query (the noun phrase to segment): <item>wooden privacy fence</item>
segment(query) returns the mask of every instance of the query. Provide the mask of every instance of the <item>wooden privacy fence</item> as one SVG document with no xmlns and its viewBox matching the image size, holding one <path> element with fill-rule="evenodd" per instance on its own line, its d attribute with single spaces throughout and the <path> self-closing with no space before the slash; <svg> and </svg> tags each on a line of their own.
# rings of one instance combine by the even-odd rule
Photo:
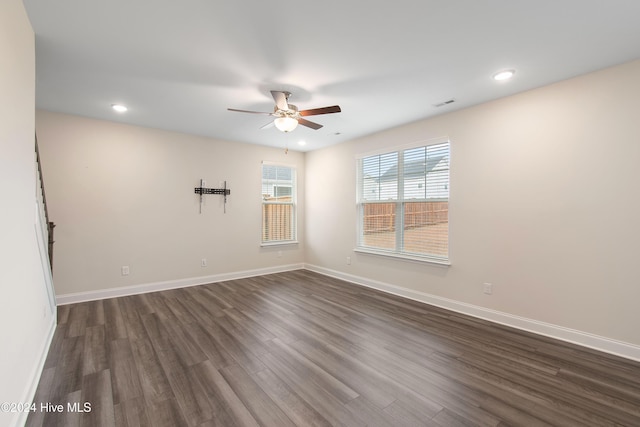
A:
<svg viewBox="0 0 640 427">
<path fill-rule="evenodd" d="M 291 199 L 280 198 L 278 203 L 263 203 L 262 209 L 263 231 L 262 240 L 265 242 L 283 240 L 293 240 L 293 205 L 285 203 Z M 438 201 L 436 202 L 404 202 L 404 228 L 408 229 L 446 223 L 448 222 L 448 201 Z M 396 203 L 369 203 L 364 205 L 364 215 L 363 222 L 365 234 L 387 232 L 395 230 Z"/>
<path fill-rule="evenodd" d="M 263 203 L 262 208 L 262 219 L 263 223 L 262 232 L 262 242 L 289 240 L 294 240 L 293 232 L 294 228 L 293 205 L 285 202 L 291 202 L 291 197 L 281 197 L 277 199 L 279 203 Z M 275 198 L 269 199 L 265 198 L 264 201 L 275 200 Z"/>
<path fill-rule="evenodd" d="M 406 229 L 438 224 L 444 223 L 448 222 L 448 201 L 439 201 L 435 202 L 404 202 L 404 228 Z M 365 234 L 395 231 L 396 203 L 370 203 L 364 205 L 364 210 L 363 225 Z"/>
</svg>

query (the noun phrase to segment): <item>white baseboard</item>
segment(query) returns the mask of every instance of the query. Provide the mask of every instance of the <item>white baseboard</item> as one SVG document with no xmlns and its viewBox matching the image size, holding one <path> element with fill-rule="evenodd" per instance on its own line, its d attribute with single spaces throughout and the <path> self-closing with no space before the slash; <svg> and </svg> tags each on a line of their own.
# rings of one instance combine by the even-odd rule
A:
<svg viewBox="0 0 640 427">
<path fill-rule="evenodd" d="M 478 306 L 425 293 L 330 269 L 313 265 L 306 264 L 305 269 L 318 273 L 406 298 L 508 326 L 519 329 L 568 342 L 640 362 L 640 346 L 564 327 L 493 310 Z"/>
<path fill-rule="evenodd" d="M 53 314 L 50 318 L 49 330 L 48 330 L 40 347 L 38 361 L 31 373 L 29 382 L 25 390 L 23 399 L 19 402 L 34 402 L 34 400 L 48 354 L 56 329 L 56 311 L 54 308 Z M 15 426 L 25 426 L 29 412 L 22 411 L 17 414 Z"/>
<path fill-rule="evenodd" d="M 305 264 L 300 263 L 235 272 L 227 273 L 222 273 L 214 275 L 181 279 L 152 283 L 121 287 L 85 292 L 57 295 L 56 298 L 57 305 L 63 305 L 96 300 L 140 294 L 200 285 L 263 275 L 303 269 Z"/>
</svg>

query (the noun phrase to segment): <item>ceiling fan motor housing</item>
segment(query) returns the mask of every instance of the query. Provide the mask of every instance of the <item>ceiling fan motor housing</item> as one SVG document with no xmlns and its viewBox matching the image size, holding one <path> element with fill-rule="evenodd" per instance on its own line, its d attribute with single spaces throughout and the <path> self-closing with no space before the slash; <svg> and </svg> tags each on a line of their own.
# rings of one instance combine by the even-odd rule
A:
<svg viewBox="0 0 640 427">
<path fill-rule="evenodd" d="M 276 106 L 275 108 L 274 115 L 278 117 L 289 117 L 297 119 L 300 117 L 299 112 L 297 106 L 296 106 L 292 104 L 288 104 L 289 109 L 280 109 Z"/>
</svg>

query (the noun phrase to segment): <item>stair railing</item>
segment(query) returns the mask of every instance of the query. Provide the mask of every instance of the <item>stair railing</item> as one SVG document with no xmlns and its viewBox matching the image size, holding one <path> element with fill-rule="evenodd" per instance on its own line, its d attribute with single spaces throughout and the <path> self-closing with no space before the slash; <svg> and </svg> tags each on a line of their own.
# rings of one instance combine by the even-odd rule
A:
<svg viewBox="0 0 640 427">
<path fill-rule="evenodd" d="M 50 268 L 53 269 L 53 254 L 54 234 L 55 223 L 49 220 L 49 214 L 47 206 L 46 197 L 44 186 L 42 169 L 37 137 L 36 135 L 35 140 L 35 148 L 37 171 L 37 179 L 41 200 L 41 205 L 43 210 L 45 222 L 47 226 L 46 229 L 48 245 L 48 255 Z"/>
</svg>

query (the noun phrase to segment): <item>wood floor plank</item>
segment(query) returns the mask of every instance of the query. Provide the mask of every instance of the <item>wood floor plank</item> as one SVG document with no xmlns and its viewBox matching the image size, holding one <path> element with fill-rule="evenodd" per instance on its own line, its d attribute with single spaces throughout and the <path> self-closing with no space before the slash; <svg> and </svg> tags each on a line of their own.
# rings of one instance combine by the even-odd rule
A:
<svg viewBox="0 0 640 427">
<path fill-rule="evenodd" d="M 60 361 L 60 358 L 65 354 L 62 348 L 66 334 L 68 323 L 58 323 L 56 327 L 52 341 L 45 362 L 44 368 L 54 367 L 57 366 Z"/>
<path fill-rule="evenodd" d="M 136 295 L 132 295 L 129 297 L 132 301 L 135 306 L 137 314 L 141 317 L 145 315 L 153 313 L 155 309 L 149 298 L 149 294 L 140 294 Z"/>
<path fill-rule="evenodd" d="M 422 396 L 381 373 L 379 369 L 370 366 L 371 361 L 366 358 L 359 358 L 326 343 L 318 342 L 309 343 L 305 339 L 291 344 L 295 349 L 326 370 L 333 373 L 371 403 L 405 422 L 415 423 L 419 420 L 427 420 L 442 410 L 442 406 L 422 395 Z"/>
<path fill-rule="evenodd" d="M 181 295 L 185 292 L 181 290 L 170 290 L 162 293 L 164 300 L 165 304 L 173 314 L 177 320 L 177 324 L 193 323 L 197 321 L 196 316 L 195 318 L 190 309 L 183 304 Z"/>
<path fill-rule="evenodd" d="M 268 368 L 256 373 L 254 380 L 264 391 L 283 411 L 297 426 L 327 427 L 331 425 L 327 419 L 299 396 L 272 372 Z"/>
<path fill-rule="evenodd" d="M 189 306 L 198 309 L 193 312 L 204 312 L 208 313 L 213 317 L 224 315 L 223 310 L 230 307 L 225 304 L 221 304 L 218 299 L 214 297 L 215 293 L 210 290 L 206 285 L 198 286 L 184 289 L 185 293 L 184 299 L 189 301 Z"/>
<path fill-rule="evenodd" d="M 229 321 L 236 325 L 243 330 L 250 334 L 259 341 L 265 342 L 277 337 L 266 329 L 259 323 L 254 321 L 248 317 L 242 312 L 235 308 L 231 309 L 225 309 L 224 312 Z"/>
<path fill-rule="evenodd" d="M 640 426 L 640 363 L 417 302 L 307 271 L 302 270 L 58 307 L 58 322 L 33 403 L 63 404 L 65 411 L 30 412 L 26 426 L 168 426 L 172 427 L 299 426 L 526 426 Z M 91 403 L 91 413 L 66 410 L 84 402 Z"/>
<path fill-rule="evenodd" d="M 109 350 L 110 368 L 113 392 L 113 400 L 115 404 L 142 396 L 142 388 L 140 384 L 138 373 L 138 367 L 134 359 L 130 341 L 126 339 L 113 340 L 109 344 Z"/>
<path fill-rule="evenodd" d="M 147 407 L 147 413 L 151 426 L 156 427 L 187 427 L 189 426 L 178 403 L 174 397 L 160 402 L 146 403 Z"/>
<path fill-rule="evenodd" d="M 125 339 L 128 337 L 123 315 L 120 306 L 121 298 L 110 299 L 104 300 L 105 326 L 106 338 L 108 342 L 119 339 Z"/>
<path fill-rule="evenodd" d="M 248 348 L 240 341 L 217 323 L 212 324 L 208 328 L 210 335 L 214 340 L 217 346 L 221 347 L 226 353 L 232 357 L 234 361 L 242 366 L 250 372 L 257 372 L 265 368 L 260 359 Z"/>
<path fill-rule="evenodd" d="M 40 402 L 51 402 L 52 400 L 50 394 L 53 389 L 53 383 L 55 376 L 55 367 L 51 367 L 44 369 L 41 375 L 39 385 L 33 400 L 36 405 L 35 410 L 31 411 L 24 426 L 27 427 L 40 427 L 44 425 L 45 412 L 41 410 Z"/>
<path fill-rule="evenodd" d="M 291 347 L 327 372 L 331 372 L 336 378 L 349 387 L 359 396 L 363 396 L 379 408 L 383 409 L 395 401 L 397 397 L 394 393 L 394 388 L 390 381 L 386 381 L 376 371 L 358 359 L 342 354 L 338 354 L 320 343 L 317 345 L 312 345 L 303 340 L 291 343 Z M 437 406 L 437 410 L 442 409 Z"/>
<path fill-rule="evenodd" d="M 295 425 L 280 408 L 256 383 L 251 376 L 243 368 L 235 364 L 224 368 L 219 371 L 223 377 L 259 424 L 263 426 L 284 427 L 295 427 Z"/>
<path fill-rule="evenodd" d="M 216 424 L 228 426 L 240 426 L 255 427 L 259 426 L 257 421 L 221 374 L 210 362 L 207 361 L 191 367 L 195 381 L 199 383 L 205 391 L 206 395 L 216 406 L 213 412 L 213 419 L 217 421 Z"/>
<path fill-rule="evenodd" d="M 318 323 L 310 315 L 302 314 L 293 314 L 287 315 L 277 312 L 273 312 L 272 315 L 279 323 L 289 328 L 298 339 L 304 339 L 313 342 L 326 342 L 337 347 L 356 355 L 363 350 L 362 343 L 357 341 L 347 339 L 335 330 L 332 325 L 325 325 Z"/>
<path fill-rule="evenodd" d="M 52 414 L 52 415 L 56 422 L 45 421 L 45 426 L 54 425 L 68 427 L 84 427 L 83 419 L 85 414 L 75 411 L 69 410 L 67 404 L 81 401 L 82 390 L 76 390 L 65 397 L 65 402 L 64 407 L 59 414 Z"/>
<path fill-rule="evenodd" d="M 433 425 L 447 427 L 473 427 L 477 424 L 463 418 L 459 415 L 450 411 L 445 408 L 433 418 L 430 420 L 430 424 Z M 534 427 L 536 424 L 525 424 L 528 426 Z"/>
<path fill-rule="evenodd" d="M 82 411 L 82 422 L 83 426 L 100 427 L 112 427 L 116 425 L 115 420 L 113 392 L 110 369 L 106 369 L 101 371 L 91 373 L 84 376 L 83 379 L 81 399 L 76 400 L 77 408 Z M 85 403 L 89 405 L 85 408 Z"/>
<path fill-rule="evenodd" d="M 141 386 L 143 395 L 146 401 L 152 403 L 159 403 L 169 399 L 175 398 L 170 385 L 150 340 L 145 338 L 136 340 L 131 342 L 132 352 Z"/>
<path fill-rule="evenodd" d="M 215 322 L 218 326 L 229 334 L 237 342 L 245 348 L 245 350 L 256 356 L 268 352 L 264 342 L 257 338 L 256 335 L 247 330 L 241 325 L 231 319 L 228 315 L 215 318 Z"/>
<path fill-rule="evenodd" d="M 171 344 L 173 352 L 178 355 L 184 365 L 189 366 L 199 363 L 207 359 L 207 357 L 196 341 L 191 340 L 187 332 L 189 328 L 190 323 L 185 323 L 184 326 L 169 319 L 159 319 L 162 326 L 168 337 L 168 339 Z"/>
<path fill-rule="evenodd" d="M 115 425 L 123 427 L 154 427 L 154 426 L 149 419 L 146 405 L 143 398 L 139 398 L 131 399 L 120 403 L 114 406 L 115 420 Z"/>
<path fill-rule="evenodd" d="M 358 397 L 360 395 L 354 390 L 334 376 L 334 372 L 328 372 L 298 351 L 276 339 L 272 341 L 270 354 L 278 356 L 282 360 L 287 360 L 290 369 L 295 371 L 299 376 L 307 379 L 327 391 L 333 396 L 342 402 L 346 403 Z"/>
<path fill-rule="evenodd" d="M 84 336 L 83 372 L 85 376 L 89 374 L 96 373 L 109 368 L 109 362 L 108 347 L 106 341 L 104 324 L 95 326 L 87 327 Z"/>
<path fill-rule="evenodd" d="M 71 337 L 82 336 L 86 328 L 89 314 L 89 306 L 90 302 L 85 304 L 78 304 L 71 306 L 67 323 L 67 338 Z"/>
<path fill-rule="evenodd" d="M 626 379 L 622 379 L 618 381 L 612 382 L 610 377 L 605 376 L 600 372 L 589 371 L 578 369 L 573 369 L 561 368 L 556 376 L 563 379 L 572 384 L 585 389 L 594 389 L 598 390 L 605 395 L 605 398 L 609 397 L 625 401 L 630 411 L 639 416 L 640 406 L 635 404 L 637 398 L 640 394 L 640 387 L 632 381 Z"/>
<path fill-rule="evenodd" d="M 65 305 L 61 305 L 57 307 L 57 321 L 58 325 L 68 323 L 68 320 L 71 309 L 73 306 L 73 304 L 67 304 Z"/>
<path fill-rule="evenodd" d="M 431 425 L 430 420 L 426 418 L 408 417 L 406 411 L 397 412 L 393 411 L 394 401 L 383 410 L 367 400 L 364 396 L 359 396 L 346 404 L 345 406 L 352 411 L 354 415 L 361 419 L 367 426 L 374 427 L 394 427 L 398 425 L 413 426 L 425 426 L 427 427 Z"/>
<path fill-rule="evenodd" d="M 547 396 L 555 395 L 564 403 L 562 411 L 566 414 L 574 411 L 580 414 L 579 410 L 571 411 L 571 407 L 586 400 L 595 416 L 599 416 L 601 420 L 609 418 L 624 425 L 632 422 L 635 417 L 640 416 L 640 408 L 637 404 L 613 395 L 598 388 L 568 381 L 555 375 L 543 374 L 538 371 L 529 369 L 524 366 L 519 366 L 482 358 L 473 355 L 472 357 L 458 357 L 456 363 L 464 363 L 468 366 L 486 373 L 501 377 L 507 373 L 514 382 L 529 384 L 529 387 L 538 390 L 543 390 Z M 615 414 L 606 414 L 612 405 L 621 410 Z"/>
<path fill-rule="evenodd" d="M 105 323 L 104 305 L 103 300 L 99 300 L 95 301 L 91 301 L 87 303 L 88 311 L 87 321 L 86 323 L 87 327 L 102 325 L 106 324 Z"/>
<path fill-rule="evenodd" d="M 76 336 L 69 338 L 65 338 L 60 348 L 61 355 L 56 366 L 55 377 L 53 383 L 53 387 L 50 396 L 55 403 L 59 399 L 69 394 L 81 389 L 83 368 L 84 340 L 84 336 Z"/>
<path fill-rule="evenodd" d="M 188 325 L 186 331 L 190 338 L 192 340 L 197 343 L 198 346 L 206 356 L 207 360 L 213 364 L 218 369 L 228 366 L 234 363 L 236 363 L 232 356 L 216 339 L 208 328 L 198 323 Z"/>
<path fill-rule="evenodd" d="M 143 321 L 161 366 L 177 402 L 181 409 L 183 417 L 187 420 L 188 425 L 197 425 L 212 418 L 213 412 L 210 402 L 208 402 L 200 385 L 190 379 L 188 368 L 189 364 L 185 363 L 183 353 L 179 353 L 172 340 L 176 336 L 170 334 L 165 327 L 169 320 L 153 313 L 144 317 Z"/>
<path fill-rule="evenodd" d="M 262 358 L 266 366 L 282 381 L 299 396 L 307 402 L 326 418 L 333 425 L 358 426 L 366 426 L 365 422 L 353 415 L 350 411 L 346 409 L 341 401 L 324 388 L 318 385 L 310 379 L 301 375 L 291 366 L 290 361 L 285 358 L 277 357 L 270 354 L 265 354 Z"/>
<path fill-rule="evenodd" d="M 214 306 L 217 310 L 222 311 L 228 308 L 233 308 L 233 301 L 232 297 L 225 292 L 219 292 L 219 290 L 224 289 L 225 286 L 224 283 L 216 284 L 215 289 L 210 287 L 205 287 L 201 289 L 201 295 L 207 298 L 210 303 L 215 305 Z"/>
<path fill-rule="evenodd" d="M 276 317 L 271 314 L 270 310 L 265 310 L 260 304 L 256 304 L 255 298 L 251 298 L 244 301 L 242 305 L 237 309 L 248 321 L 258 325 L 268 333 L 268 337 L 274 338 L 277 337 L 282 341 L 288 343 L 297 340 L 299 337 L 288 326 L 288 322 L 283 323 Z"/>
<path fill-rule="evenodd" d="M 481 399 L 481 407 L 489 410 L 494 414 L 509 422 L 535 424 L 575 423 L 581 418 L 580 411 L 576 413 L 574 408 L 564 402 L 560 397 L 547 394 L 543 388 L 537 389 L 527 382 L 519 382 L 509 375 L 502 375 L 480 369 L 451 358 L 445 355 L 435 354 L 436 368 L 439 360 L 440 369 L 445 367 L 466 376 L 466 386 Z M 503 402 L 510 402 L 506 407 Z M 508 414 L 516 414 L 513 418 Z"/>
<path fill-rule="evenodd" d="M 183 303 L 188 306 L 194 316 L 195 320 L 194 322 L 203 326 L 207 326 L 215 323 L 213 319 L 224 315 L 224 308 L 218 307 L 214 304 L 211 298 L 202 290 L 192 290 L 195 288 L 188 288 L 184 290 L 183 299 Z M 201 288 L 204 286 L 198 286 L 197 288 Z"/>
<path fill-rule="evenodd" d="M 408 405 L 405 401 L 397 400 L 384 409 L 384 414 L 386 414 L 395 421 L 395 425 L 410 426 L 432 426 L 432 417 L 413 410 L 412 409 L 417 407 Z M 488 426 L 492 424 L 484 424 Z"/>
<path fill-rule="evenodd" d="M 127 337 L 131 340 L 143 339 L 147 336 L 141 317 L 142 315 L 146 314 L 141 308 L 138 301 L 141 301 L 134 296 L 127 296 L 119 299 L 123 322 L 126 330 Z"/>
<path fill-rule="evenodd" d="M 172 310 L 167 306 L 166 302 L 166 298 L 164 297 L 162 292 L 154 292 L 145 295 L 147 301 L 153 308 L 153 314 L 162 319 L 168 319 L 174 321 L 178 321 L 178 320 Z"/>
<path fill-rule="evenodd" d="M 172 364 L 165 364 L 165 371 L 174 394 L 184 417 L 187 421 L 188 425 L 197 425 L 214 418 L 214 408 L 211 401 L 207 397 L 202 387 L 189 373 L 189 367 Z"/>
</svg>

